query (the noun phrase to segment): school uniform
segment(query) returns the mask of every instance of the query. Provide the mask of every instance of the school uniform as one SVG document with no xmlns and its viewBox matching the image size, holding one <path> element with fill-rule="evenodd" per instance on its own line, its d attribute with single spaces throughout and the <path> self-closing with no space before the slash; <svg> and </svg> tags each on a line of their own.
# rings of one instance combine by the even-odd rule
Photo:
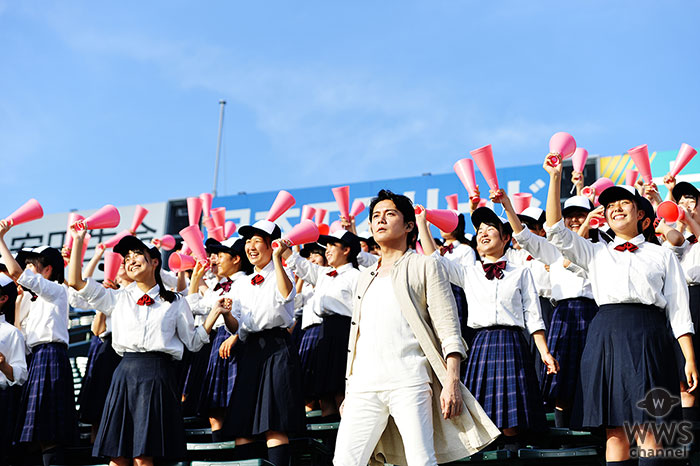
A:
<svg viewBox="0 0 700 466">
<path fill-rule="evenodd" d="M 579 382 L 581 356 L 585 345 L 589 326 L 597 311 L 598 307 L 594 300 L 591 285 L 584 270 L 575 264 L 568 264 L 558 249 L 544 238 L 536 235 L 526 228 L 513 236 L 526 253 L 550 266 L 551 299 L 556 303 L 553 313 L 547 339 L 548 348 L 561 367 L 557 374 L 547 374 L 545 366 L 541 368 L 540 377 L 543 396 L 546 402 L 553 404 L 558 400 L 570 401 L 574 399 Z"/>
<path fill-rule="evenodd" d="M 465 385 L 479 402 L 496 426 L 501 429 L 512 428 L 539 430 L 545 428 L 546 420 L 532 356 L 522 331 L 526 328 L 529 334 L 545 329 L 533 278 L 529 269 L 512 265 L 503 258 L 492 265 L 486 262 L 464 267 L 445 259 L 437 253 L 432 254 L 446 267 L 450 282 L 464 288 L 470 311 L 468 325 L 477 331 L 469 352 Z"/>
<path fill-rule="evenodd" d="M 272 260 L 263 269 L 235 283 L 231 289 L 232 311 L 239 321 L 239 353 L 237 382 L 233 389 L 231 401 L 223 427 L 225 435 L 233 437 L 251 437 L 268 431 L 293 432 L 304 430 L 305 424 L 300 365 L 298 355 L 292 346 L 290 334 L 287 330 L 293 322 L 295 288 L 286 296 L 282 296 L 278 289 L 274 264 Z M 292 283 L 293 279 L 290 271 L 284 270 Z"/>
<path fill-rule="evenodd" d="M 5 316 L 0 313 L 0 351 L 12 368 L 13 380 L 9 380 L 4 373 L 0 372 L 0 421 L 0 464 L 9 451 L 15 431 L 18 412 L 18 404 L 21 393 L 21 387 L 26 381 L 28 375 L 26 357 L 26 346 L 24 338 L 19 330 L 7 322 Z"/>
<path fill-rule="evenodd" d="M 302 375 L 302 384 L 304 397 L 307 402 L 313 401 L 316 397 L 314 396 L 315 376 L 315 362 L 317 354 L 317 349 L 321 333 L 321 325 L 323 321 L 322 317 L 316 314 L 313 309 L 312 304 L 315 293 L 314 287 L 310 283 L 305 282 L 302 287 L 302 291 L 295 296 L 295 316 L 296 314 L 296 308 L 300 307 L 300 316 L 295 327 L 300 330 L 298 342 L 298 352 L 300 360 Z M 291 339 L 294 340 L 294 332 Z"/>
<path fill-rule="evenodd" d="M 94 307 L 100 309 L 108 316 L 112 316 L 113 348 L 122 358 L 114 374 L 93 449 L 93 456 L 134 458 L 140 456 L 147 456 L 177 459 L 185 456 L 186 451 L 180 394 L 176 388 L 173 360 L 181 360 L 185 346 L 192 351 L 198 351 L 210 338 L 202 327 L 195 327 L 193 317 L 186 300 L 178 298 L 170 304 L 159 296 L 159 285 L 154 286 L 145 294 L 135 282 L 119 290 L 106 289 L 90 278 L 85 287 L 77 293 Z"/>
<path fill-rule="evenodd" d="M 581 389 L 576 398 L 577 410 L 573 412 L 572 422 L 586 427 L 621 426 L 626 422 L 640 423 L 656 419 L 636 404 L 646 397 L 648 391 L 653 388 L 666 388 L 672 395 L 679 396 L 679 377 L 673 359 L 669 360 L 668 355 L 673 349 L 673 343 L 667 329 L 668 322 L 675 338 L 694 332 L 688 304 L 688 292 L 680 265 L 671 250 L 645 241 L 641 234 L 627 242 L 617 237 L 609 243 L 591 243 L 564 227 L 563 220 L 546 229 L 549 241 L 561 251 L 562 255 L 584 269 L 588 275 L 599 310 L 591 322 L 581 361 Z M 679 409 L 674 409 L 664 422 L 681 417 Z"/>
<path fill-rule="evenodd" d="M 451 284 L 453 294 L 457 307 L 458 315 L 460 323 L 460 329 L 463 337 L 469 346 L 471 343 L 474 335 L 474 331 L 468 327 L 467 323 L 468 319 L 468 305 L 464 291 L 461 287 Z M 449 260 L 456 262 L 464 266 L 473 265 L 476 261 L 476 255 L 473 249 L 467 245 L 455 240 L 447 246 L 442 248 L 443 256 Z"/>
<path fill-rule="evenodd" d="M 319 266 L 294 253 L 287 260 L 287 264 L 296 275 L 314 287 L 314 294 L 307 306 L 321 321 L 319 338 L 312 367 L 310 394 L 315 398 L 335 395 L 343 392 L 345 388 L 345 372 L 353 302 L 352 299 L 360 271 L 349 262 L 337 268 Z"/>
<path fill-rule="evenodd" d="M 19 408 L 18 425 L 15 435 L 16 442 L 38 442 L 44 444 L 69 445 L 77 439 L 77 417 L 75 407 L 73 376 L 67 353 L 69 339 L 68 330 L 68 295 L 66 286 L 45 278 L 26 268 L 16 282 L 31 291 L 37 296 L 24 292 L 20 305 L 20 315 L 21 329 L 31 353 L 28 362 L 28 378 L 23 387 Z"/>
</svg>

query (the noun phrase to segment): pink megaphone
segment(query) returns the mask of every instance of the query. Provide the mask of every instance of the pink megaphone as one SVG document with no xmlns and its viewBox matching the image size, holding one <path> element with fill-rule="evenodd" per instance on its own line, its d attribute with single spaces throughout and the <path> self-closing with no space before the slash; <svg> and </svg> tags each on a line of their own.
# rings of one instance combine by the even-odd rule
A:
<svg viewBox="0 0 700 466">
<path fill-rule="evenodd" d="M 605 225 L 606 221 L 605 220 L 600 218 L 595 217 L 590 220 L 589 225 L 590 227 L 595 229 L 599 228 L 604 225 Z"/>
<path fill-rule="evenodd" d="M 83 264 L 85 255 L 86 253 L 91 236 L 90 234 L 86 234 L 84 238 L 82 247 L 80 263 Z"/>
<path fill-rule="evenodd" d="M 663 219 L 668 223 L 673 223 L 679 220 L 684 220 L 684 212 L 677 204 L 672 201 L 664 201 L 659 204 L 657 208 L 657 216 Z"/>
<path fill-rule="evenodd" d="M 120 215 L 118 209 L 112 205 L 106 205 L 84 220 L 76 221 L 76 229 L 84 229 L 89 230 L 113 228 L 117 227 L 120 222 Z"/>
<path fill-rule="evenodd" d="M 614 186 L 614 182 L 608 178 L 602 177 L 597 180 L 591 185 L 583 188 L 582 193 L 585 196 L 589 196 L 592 194 L 598 197 L 603 191 L 609 187 Z"/>
<path fill-rule="evenodd" d="M 77 213 L 73 212 L 69 213 L 68 220 L 66 235 L 66 239 L 64 245 L 68 250 L 72 249 L 73 241 L 73 237 L 70 233 L 70 227 L 76 222 L 84 219 L 84 217 Z"/>
<path fill-rule="evenodd" d="M 12 226 L 14 226 L 32 221 L 43 217 L 43 210 L 37 199 L 31 199 L 24 204 L 7 217 L 4 220 Z"/>
<path fill-rule="evenodd" d="M 349 216 L 349 186 L 344 186 L 340 187 L 332 188 L 332 191 L 339 209 L 341 216 L 348 218 Z"/>
<path fill-rule="evenodd" d="M 490 188 L 495 191 L 499 189 L 496 170 L 492 150 L 492 146 L 490 144 L 469 152 L 481 172 Z"/>
<path fill-rule="evenodd" d="M 302 220 L 301 222 L 291 229 L 287 235 L 285 235 L 285 239 L 291 242 L 292 245 L 299 245 L 314 242 L 318 240 L 320 233 L 319 228 L 312 220 Z"/>
<path fill-rule="evenodd" d="M 202 212 L 202 200 L 198 197 L 188 197 L 187 202 L 189 225 L 198 225 L 199 223 L 200 216 Z"/>
<path fill-rule="evenodd" d="M 512 197 L 512 204 L 514 209 L 517 214 L 521 213 L 530 206 L 532 198 L 532 194 L 528 193 L 515 193 Z"/>
<path fill-rule="evenodd" d="M 679 151 L 675 160 L 671 174 L 673 177 L 677 176 L 680 172 L 690 161 L 696 154 L 697 152 L 694 148 L 685 143 L 683 143 Z"/>
<path fill-rule="evenodd" d="M 576 143 L 574 138 L 569 133 L 563 132 L 557 132 L 550 138 L 549 145 L 550 154 L 548 156 L 549 164 L 554 167 L 558 165 L 563 161 L 571 157 L 574 153 L 576 149 Z"/>
<path fill-rule="evenodd" d="M 638 175 L 638 171 L 633 169 L 627 169 L 625 173 L 625 185 L 632 186 L 634 186 L 636 182 Z"/>
<path fill-rule="evenodd" d="M 317 225 L 319 230 L 320 235 L 327 235 L 330 233 L 330 229 L 329 225 L 323 223 L 319 225 Z"/>
<path fill-rule="evenodd" d="M 171 271 L 176 272 L 188 270 L 193 269 L 196 264 L 196 260 L 191 256 L 185 254 L 177 253 L 172 253 L 169 258 L 168 264 Z"/>
<path fill-rule="evenodd" d="M 636 168 L 646 183 L 649 184 L 653 183 L 647 144 L 645 144 L 629 149 L 628 154 L 632 159 Z"/>
<path fill-rule="evenodd" d="M 235 233 L 237 228 L 236 224 L 232 221 L 226 221 L 224 225 L 224 231 L 225 239 L 229 238 L 230 237 Z"/>
<path fill-rule="evenodd" d="M 107 280 L 114 281 L 118 274 L 120 267 L 123 262 L 123 258 L 120 254 L 109 251 L 104 252 L 104 279 Z"/>
<path fill-rule="evenodd" d="M 418 254 L 425 255 L 425 253 L 422 247 L 422 246 L 418 240 L 416 243 L 416 251 Z"/>
<path fill-rule="evenodd" d="M 128 230 L 124 230 L 114 236 L 109 240 L 102 244 L 106 248 L 112 248 L 118 244 L 120 240 L 127 236 L 131 236 L 132 232 Z"/>
<path fill-rule="evenodd" d="M 203 238 L 200 230 L 197 225 L 190 225 L 180 231 L 180 235 L 192 251 L 196 259 L 203 263 L 207 263 L 207 254 L 203 244 Z"/>
<path fill-rule="evenodd" d="M 224 229 L 221 227 L 211 228 L 213 229 L 207 231 L 209 234 L 209 236 L 220 242 L 225 240 L 226 238 L 224 235 Z"/>
<path fill-rule="evenodd" d="M 360 200 L 356 198 L 353 202 L 352 206 L 349 213 L 351 217 L 355 217 L 361 213 L 365 208 L 365 204 Z"/>
<path fill-rule="evenodd" d="M 296 203 L 295 198 L 288 192 L 282 189 L 278 194 L 269 211 L 266 220 L 274 222 L 290 208 Z"/>
<path fill-rule="evenodd" d="M 573 170 L 577 172 L 582 173 L 586 164 L 588 155 L 588 152 L 585 148 L 577 147 L 574 152 L 572 156 L 572 160 Z"/>
<path fill-rule="evenodd" d="M 440 230 L 447 233 L 454 231 L 458 224 L 458 216 L 453 210 L 431 209 L 425 209 L 427 221 L 436 226 Z M 423 209 L 420 205 L 415 208 L 415 213 L 417 214 L 421 213 Z"/>
<path fill-rule="evenodd" d="M 315 217 L 315 221 L 316 225 L 321 225 L 325 219 L 327 213 L 327 209 L 317 208 L 316 211 Z"/>
<path fill-rule="evenodd" d="M 205 218 L 210 217 L 210 213 L 212 204 L 213 196 L 211 193 L 202 193 L 199 197 L 201 200 L 203 213 Z"/>
<path fill-rule="evenodd" d="M 329 227 L 329 231 L 331 234 L 339 230 L 343 229 L 342 225 L 340 220 L 335 220 L 337 221 L 332 222 Z"/>
<path fill-rule="evenodd" d="M 181 246 L 180 253 L 185 255 L 189 255 L 191 253 L 191 249 L 190 248 L 187 244 L 183 242 Z"/>
<path fill-rule="evenodd" d="M 445 198 L 447 203 L 448 209 L 455 211 L 459 210 L 458 209 L 458 194 L 450 194 L 452 195 L 445 196 Z"/>
<path fill-rule="evenodd" d="M 302 208 L 301 220 L 311 220 L 314 216 L 317 210 L 313 207 L 308 205 L 304 205 Z"/>
<path fill-rule="evenodd" d="M 480 198 L 478 205 L 478 207 L 486 207 L 488 203 L 488 200 L 483 198 Z"/>
<path fill-rule="evenodd" d="M 453 167 L 460 180 L 468 192 L 470 197 L 474 197 L 476 192 L 477 187 L 475 177 L 474 162 L 472 159 L 464 158 L 456 162 Z"/>
<path fill-rule="evenodd" d="M 160 247 L 164 250 L 168 251 L 172 250 L 175 246 L 176 242 L 175 238 L 171 235 L 166 234 L 160 238 L 155 238 L 152 242 L 156 247 Z"/>
<path fill-rule="evenodd" d="M 213 219 L 215 227 L 219 227 L 223 228 L 225 224 L 226 208 L 224 207 L 218 207 L 220 208 L 211 209 L 210 214 L 211 212 L 211 218 Z"/>
<path fill-rule="evenodd" d="M 131 233 L 135 235 L 137 230 L 143 221 L 145 217 L 149 212 L 148 210 L 137 204 L 132 222 L 131 228 L 130 229 Z"/>
<path fill-rule="evenodd" d="M 216 227 L 216 224 L 213 218 L 211 216 L 204 219 L 204 224 L 208 231 Z"/>
</svg>

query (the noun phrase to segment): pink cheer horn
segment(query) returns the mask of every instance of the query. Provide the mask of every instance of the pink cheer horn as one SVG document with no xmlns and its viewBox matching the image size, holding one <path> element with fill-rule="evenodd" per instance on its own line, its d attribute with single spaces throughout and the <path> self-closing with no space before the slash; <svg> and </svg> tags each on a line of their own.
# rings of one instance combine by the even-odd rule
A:
<svg viewBox="0 0 700 466">
<path fill-rule="evenodd" d="M 479 200 L 478 207 L 486 207 L 488 203 L 487 199 L 482 198 Z"/>
<path fill-rule="evenodd" d="M 327 209 L 317 208 L 316 211 L 315 217 L 315 221 L 316 225 L 321 225 L 325 219 L 327 213 Z"/>
<path fill-rule="evenodd" d="M 634 163 L 636 168 L 646 183 L 649 184 L 653 183 L 647 144 L 639 145 L 629 150 L 628 152 Z"/>
<path fill-rule="evenodd" d="M 474 161 L 485 178 L 487 183 L 492 190 L 496 191 L 499 189 L 496 170 L 492 151 L 492 147 L 489 143 L 488 145 L 481 147 L 470 152 Z"/>
<path fill-rule="evenodd" d="M 697 152 L 694 148 L 685 143 L 683 143 L 679 151 L 675 160 L 671 174 L 673 177 L 677 176 L 680 172 L 690 161 L 696 154 Z"/>
<path fill-rule="evenodd" d="M 180 231 L 180 235 L 192 251 L 196 259 L 203 263 L 207 263 L 207 254 L 203 242 L 202 234 L 197 225 L 190 225 Z"/>
<path fill-rule="evenodd" d="M 425 253 L 422 247 L 422 246 L 418 240 L 416 243 L 416 251 L 418 254 L 425 255 Z"/>
<path fill-rule="evenodd" d="M 224 207 L 218 207 L 220 208 L 211 209 L 210 214 L 211 212 L 211 218 L 213 219 L 215 227 L 219 227 L 223 228 L 225 224 L 226 208 Z"/>
<path fill-rule="evenodd" d="M 589 225 L 590 227 L 595 229 L 599 228 L 604 225 L 605 225 L 606 221 L 604 219 L 600 219 L 600 218 L 595 217 L 590 220 Z"/>
<path fill-rule="evenodd" d="M 118 274 L 120 267 L 123 262 L 123 256 L 117 253 L 110 251 L 106 251 L 104 254 L 104 279 L 107 280 L 114 281 Z"/>
<path fill-rule="evenodd" d="M 353 202 L 352 206 L 349 213 L 351 217 L 355 217 L 359 215 L 365 209 L 365 205 L 361 200 L 357 199 L 356 198 Z"/>
<path fill-rule="evenodd" d="M 274 222 L 290 208 L 296 203 L 295 198 L 288 192 L 282 189 L 278 194 L 269 211 L 266 220 Z"/>
<path fill-rule="evenodd" d="M 340 215 L 346 218 L 349 218 L 349 186 L 344 186 L 340 187 L 332 188 L 332 191 L 339 209 Z"/>
<path fill-rule="evenodd" d="M 458 224 L 458 216 L 453 210 L 431 209 L 425 209 L 427 221 L 436 226 L 440 230 L 444 232 L 450 232 L 454 231 Z M 418 214 L 422 213 L 423 208 L 418 205 L 415 209 L 415 213 Z"/>
<path fill-rule="evenodd" d="M 327 235 L 330 233 L 330 229 L 329 225 L 323 223 L 319 225 L 317 225 L 319 230 L 320 235 Z"/>
<path fill-rule="evenodd" d="M 162 238 L 157 238 L 152 241 L 154 245 L 163 249 L 163 250 L 170 251 L 175 247 L 176 243 L 176 239 L 171 235 L 167 234 L 160 237 Z"/>
<path fill-rule="evenodd" d="M 602 177 L 597 180 L 591 185 L 583 188 L 582 193 L 585 196 L 589 196 L 592 194 L 598 196 L 606 189 L 612 186 L 614 186 L 614 182 L 608 178 Z"/>
<path fill-rule="evenodd" d="M 7 217 L 4 219 L 10 226 L 14 226 L 25 223 L 42 218 L 43 216 L 43 210 L 37 199 L 31 199 L 24 204 Z"/>
<path fill-rule="evenodd" d="M 586 164 L 588 156 L 588 152 L 585 148 L 577 147 L 574 152 L 572 156 L 572 160 L 573 170 L 577 172 L 582 173 Z"/>
<path fill-rule="evenodd" d="M 83 264 L 85 255 L 86 253 L 91 236 L 90 234 L 86 234 L 84 238 L 82 247 L 80 263 Z"/>
<path fill-rule="evenodd" d="M 467 191 L 468 191 L 470 198 L 475 195 L 477 187 L 475 177 L 474 162 L 472 159 L 464 158 L 457 161 L 454 165 L 454 170 Z"/>
<path fill-rule="evenodd" d="M 549 147 L 550 152 L 547 158 L 550 165 L 554 167 L 558 166 L 562 161 L 571 157 L 574 153 L 576 149 L 576 143 L 574 138 L 569 133 L 563 132 L 557 132 L 550 138 Z"/>
<path fill-rule="evenodd" d="M 532 193 L 515 193 L 512 197 L 512 201 L 513 207 L 516 213 L 519 214 L 521 213 L 530 206 L 532 198 Z"/>
<path fill-rule="evenodd" d="M 308 205 L 304 205 L 302 208 L 301 220 L 311 220 L 314 216 L 317 210 L 313 207 Z"/>
<path fill-rule="evenodd" d="M 84 229 L 89 230 L 115 228 L 120 224 L 120 215 L 118 209 L 112 205 L 107 204 L 90 216 L 83 220 L 76 222 L 76 229 Z"/>
<path fill-rule="evenodd" d="M 198 225 L 199 223 L 200 216 L 202 212 L 202 200 L 197 197 L 187 197 L 187 207 L 188 211 L 189 225 Z"/>
<path fill-rule="evenodd" d="M 454 211 L 458 211 L 458 194 L 450 194 L 452 195 L 445 196 L 446 201 L 449 209 Z"/>
<path fill-rule="evenodd" d="M 226 239 L 224 235 L 224 229 L 221 227 L 216 227 L 208 231 L 208 235 L 215 240 L 220 242 L 225 240 Z"/>
<path fill-rule="evenodd" d="M 104 243 L 103 244 L 105 248 L 112 248 L 118 244 L 120 240 L 127 236 L 131 236 L 132 232 L 128 230 L 124 230 L 114 236 L 109 240 Z"/>
<path fill-rule="evenodd" d="M 135 235 L 138 228 L 139 228 L 145 217 L 149 212 L 148 210 L 141 206 L 137 204 L 132 222 L 132 224 L 130 229 L 131 233 Z"/>
<path fill-rule="evenodd" d="M 216 224 L 213 218 L 211 216 L 204 219 L 204 224 L 208 231 L 216 227 Z"/>
<path fill-rule="evenodd" d="M 320 233 L 319 228 L 312 220 L 302 220 L 301 222 L 291 229 L 287 235 L 285 235 L 285 239 L 289 241 L 293 245 L 299 245 L 314 242 L 318 240 Z"/>
<path fill-rule="evenodd" d="M 627 169 L 625 173 L 625 185 L 632 186 L 634 186 L 636 182 L 638 175 L 638 171 L 633 169 Z"/>
<path fill-rule="evenodd" d="M 83 215 L 73 212 L 70 212 L 68 218 L 68 222 L 66 234 L 66 238 L 64 246 L 68 249 L 72 249 L 73 241 L 73 237 L 70 233 L 70 228 L 74 223 L 84 219 Z"/>
<path fill-rule="evenodd" d="M 193 269 L 196 264 L 196 259 L 188 255 L 179 253 L 174 253 L 170 255 L 168 263 L 170 270 L 174 272 L 178 272 Z"/>
<path fill-rule="evenodd" d="M 198 197 L 201 199 L 202 205 L 203 214 L 205 218 L 210 217 L 210 213 L 212 204 L 213 196 L 211 193 L 203 193 Z"/>
<path fill-rule="evenodd" d="M 335 220 L 337 221 L 332 222 L 329 227 L 329 231 L 331 234 L 339 230 L 343 229 L 342 225 L 340 220 Z"/>
<path fill-rule="evenodd" d="M 229 238 L 230 237 L 235 233 L 237 228 L 236 224 L 232 221 L 226 221 L 224 225 L 224 233 L 225 239 Z"/>
<path fill-rule="evenodd" d="M 181 246 L 180 253 L 185 255 L 189 255 L 191 253 L 191 249 L 190 248 L 187 244 L 183 242 Z"/>
<path fill-rule="evenodd" d="M 663 219 L 668 223 L 673 223 L 679 220 L 684 220 L 684 212 L 677 204 L 672 201 L 664 201 L 659 204 L 657 208 L 657 216 Z"/>
</svg>

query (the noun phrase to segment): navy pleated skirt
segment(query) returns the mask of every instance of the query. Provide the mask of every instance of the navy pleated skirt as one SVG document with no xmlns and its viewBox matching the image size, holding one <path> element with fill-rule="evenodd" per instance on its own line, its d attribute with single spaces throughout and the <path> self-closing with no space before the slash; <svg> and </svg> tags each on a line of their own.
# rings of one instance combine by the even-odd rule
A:
<svg viewBox="0 0 700 466">
<path fill-rule="evenodd" d="M 465 384 L 499 429 L 512 428 L 539 430 L 546 428 L 546 417 L 534 367 L 533 359 L 521 328 L 498 326 L 478 329 L 469 352 Z"/>
<path fill-rule="evenodd" d="M 351 319 L 350 317 L 335 314 L 324 317 L 321 326 L 321 333 L 317 347 L 315 366 L 316 377 L 313 391 L 318 398 L 329 397 L 344 393 L 346 369 Z"/>
<path fill-rule="evenodd" d="M 290 334 L 284 328 L 275 328 L 247 335 L 246 340 L 238 343 L 241 347 L 239 352 L 237 382 L 234 387 L 231 403 L 224 425 L 224 434 L 230 437 L 251 437 L 269 431 L 275 431 L 288 433 L 301 432 L 305 429 L 305 420 L 299 357 L 292 344 Z"/>
<path fill-rule="evenodd" d="M 231 396 L 237 375 L 237 356 L 239 344 L 238 343 L 233 347 L 229 358 L 224 359 L 219 356 L 219 349 L 222 343 L 232 335 L 225 326 L 221 326 L 217 330 L 212 343 L 208 363 L 202 384 L 202 392 L 199 398 L 199 404 L 198 411 L 200 415 L 207 416 L 212 409 L 226 409 L 229 405 Z"/>
<path fill-rule="evenodd" d="M 581 355 L 582 356 L 590 323 L 598 311 L 598 307 L 593 300 L 585 298 L 573 298 L 558 302 L 553 314 L 550 328 L 547 338 L 547 344 L 550 352 L 559 363 L 560 369 L 557 374 L 546 374 L 546 367 L 542 367 L 540 375 L 543 396 L 546 402 L 554 404 L 557 399 L 571 402 L 574 400 L 579 380 Z"/>
<path fill-rule="evenodd" d="M 100 422 L 113 375 L 121 359 L 121 358 L 114 350 L 112 346 L 112 340 L 111 335 L 106 337 L 104 341 L 97 337 L 92 339 L 101 342 L 95 346 L 95 350 L 92 355 L 92 360 L 89 361 L 85 376 L 83 379 L 80 393 L 78 397 L 78 403 L 80 406 L 79 417 L 82 422 L 96 425 Z"/>
<path fill-rule="evenodd" d="M 7 456 L 12 445 L 12 441 L 15 437 L 15 431 L 17 423 L 18 410 L 18 406 L 21 395 L 21 386 L 14 385 L 0 390 L 0 464 L 2 463 L 1 459 Z"/>
<path fill-rule="evenodd" d="M 311 401 L 318 398 L 317 394 L 315 390 L 319 376 L 317 369 L 318 346 L 322 332 L 322 324 L 315 324 L 306 328 L 301 339 L 299 350 L 299 357 L 301 366 L 302 380 L 302 389 L 305 401 Z"/>
<path fill-rule="evenodd" d="M 199 399 L 202 392 L 202 387 L 210 357 L 212 344 L 207 342 L 198 352 L 191 352 L 187 351 L 188 355 L 186 366 L 183 370 L 182 389 L 181 393 L 185 400 L 183 406 L 185 415 L 195 415 L 200 403 Z"/>
<path fill-rule="evenodd" d="M 93 449 L 93 456 L 110 458 L 117 457 L 133 458 L 141 456 L 179 460 L 184 458 L 186 454 L 185 434 L 180 397 L 174 373 L 174 363 L 168 354 L 148 352 L 146 353 L 125 353 L 114 374 Z"/>
<path fill-rule="evenodd" d="M 689 304 L 691 316 L 695 331 L 692 337 L 693 346 L 695 351 L 696 361 L 698 360 L 700 353 L 700 285 L 688 286 L 689 292 Z M 677 341 L 674 338 L 674 349 L 678 371 L 679 379 L 682 383 L 686 381 L 685 368 L 685 358 Z"/>
<path fill-rule="evenodd" d="M 601 305 L 591 322 L 581 360 L 580 388 L 577 392 L 575 406 L 572 416 L 572 425 L 578 427 L 620 427 L 626 422 L 638 424 L 647 421 L 655 422 L 677 420 L 681 418 L 680 403 L 663 419 L 652 416 L 644 409 L 637 406 L 652 388 L 663 388 L 676 398 L 680 396 L 678 374 L 673 353 L 673 345 L 667 326 L 666 313 L 659 308 L 638 304 Z"/>
<path fill-rule="evenodd" d="M 47 343 L 34 346 L 28 361 L 28 378 L 23 387 L 20 402 L 17 429 L 15 434 L 18 442 L 38 442 L 46 444 L 72 445 L 77 439 L 77 418 L 72 370 L 67 354 L 67 345 L 60 343 Z"/>
</svg>

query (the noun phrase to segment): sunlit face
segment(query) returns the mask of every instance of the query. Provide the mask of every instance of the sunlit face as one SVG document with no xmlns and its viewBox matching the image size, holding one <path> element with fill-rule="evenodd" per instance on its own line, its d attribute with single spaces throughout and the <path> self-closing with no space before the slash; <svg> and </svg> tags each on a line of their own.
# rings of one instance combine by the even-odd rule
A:
<svg viewBox="0 0 700 466">
<path fill-rule="evenodd" d="M 272 257 L 272 249 L 271 247 L 262 236 L 256 235 L 246 240 L 245 247 L 245 251 L 251 264 L 260 270 L 269 263 Z"/>
<path fill-rule="evenodd" d="M 218 264 L 218 254 L 216 253 L 211 253 L 208 258 L 210 263 L 210 271 L 215 275 L 219 275 Z"/>
<path fill-rule="evenodd" d="M 313 263 L 320 266 L 326 266 L 327 264 L 325 257 L 325 256 L 315 252 L 311 252 L 309 256 L 308 260 Z"/>
<path fill-rule="evenodd" d="M 130 280 L 138 282 L 145 282 L 155 277 L 155 268 L 158 262 L 158 260 L 146 256 L 144 252 L 136 250 L 132 250 L 125 256 L 123 264 L 127 276 Z"/>
<path fill-rule="evenodd" d="M 690 211 L 692 212 L 696 208 L 697 204 L 697 200 L 695 197 L 688 195 L 683 195 L 679 201 L 678 200 L 678 205 L 685 208 Z"/>
<path fill-rule="evenodd" d="M 365 252 L 369 252 L 369 247 L 366 241 L 362 240 L 360 240 L 361 251 Z"/>
<path fill-rule="evenodd" d="M 578 232 L 579 228 L 585 221 L 589 213 L 584 210 L 574 210 L 570 212 L 564 218 L 564 223 L 567 228 L 575 232 Z"/>
<path fill-rule="evenodd" d="M 635 229 L 638 221 L 644 218 L 644 213 L 642 210 L 638 210 L 636 203 L 634 201 L 626 199 L 615 201 L 606 205 L 605 210 L 605 215 L 607 223 L 616 233 L 628 229 L 633 225 Z"/>
<path fill-rule="evenodd" d="M 340 267 L 348 262 L 347 257 L 350 252 L 350 248 L 339 243 L 327 243 L 326 248 L 325 255 L 328 265 L 332 267 Z"/>
<path fill-rule="evenodd" d="M 218 252 L 216 262 L 217 263 L 218 271 L 222 276 L 228 277 L 234 274 L 239 270 L 240 266 L 240 258 L 236 256 L 233 256 L 225 252 Z"/>
<path fill-rule="evenodd" d="M 391 200 L 382 200 L 376 204 L 372 214 L 371 223 L 371 227 L 374 239 L 378 243 L 386 243 L 395 241 L 406 237 L 408 233 L 412 231 L 414 226 L 414 222 L 405 223 L 403 214 L 399 211 Z"/>
<path fill-rule="evenodd" d="M 499 231 L 496 227 L 485 223 L 481 223 L 477 231 L 477 250 L 482 257 L 487 255 L 500 257 L 503 253 L 506 242 Z"/>
</svg>

